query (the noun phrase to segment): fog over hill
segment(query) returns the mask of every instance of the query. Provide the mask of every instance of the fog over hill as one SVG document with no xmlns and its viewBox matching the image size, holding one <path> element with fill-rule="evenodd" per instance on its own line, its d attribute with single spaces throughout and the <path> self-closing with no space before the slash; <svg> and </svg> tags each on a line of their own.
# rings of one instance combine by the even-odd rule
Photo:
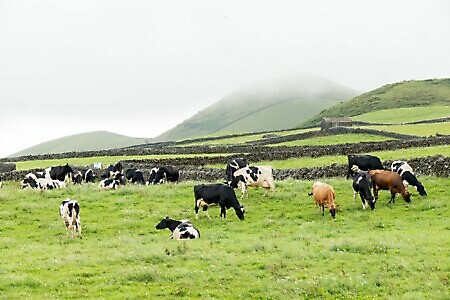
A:
<svg viewBox="0 0 450 300">
<path fill-rule="evenodd" d="M 238 90 L 224 97 L 217 102 L 201 111 L 170 130 L 157 137 L 156 140 L 175 140 L 205 135 L 244 132 L 275 130 L 293 128 L 300 123 L 324 110 L 350 98 L 358 94 L 358 92 L 330 80 L 312 75 L 296 75 L 275 80 L 256 83 Z"/>
</svg>

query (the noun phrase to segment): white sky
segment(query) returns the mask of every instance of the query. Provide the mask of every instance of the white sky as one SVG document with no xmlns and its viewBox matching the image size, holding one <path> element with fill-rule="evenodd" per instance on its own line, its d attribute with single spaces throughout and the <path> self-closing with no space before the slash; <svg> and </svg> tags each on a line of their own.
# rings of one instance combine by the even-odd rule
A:
<svg viewBox="0 0 450 300">
<path fill-rule="evenodd" d="M 389 83 L 406 80 L 450 77 L 450 0 L 399 1 L 385 0 L 370 1 L 352 0 L 286 1 L 244 1 L 216 1 L 88 0 L 66 1 L 57 0 L 9 1 L 0 0 L 0 158 L 45 141 L 76 133 L 104 130 L 136 137 L 154 137 L 171 128 L 233 91 L 254 82 L 299 73 L 312 73 L 335 81 L 357 90 L 367 91 Z"/>
</svg>

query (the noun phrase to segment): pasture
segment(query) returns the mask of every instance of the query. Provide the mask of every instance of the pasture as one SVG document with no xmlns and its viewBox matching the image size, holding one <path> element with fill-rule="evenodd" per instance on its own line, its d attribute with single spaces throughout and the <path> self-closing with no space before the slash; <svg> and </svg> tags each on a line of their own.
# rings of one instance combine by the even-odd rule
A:
<svg viewBox="0 0 450 300">
<path fill-rule="evenodd" d="M 430 196 L 422 198 L 413 190 L 412 204 L 408 205 L 399 197 L 394 204 L 388 205 L 389 193 L 382 191 L 375 211 L 362 211 L 359 198 L 354 204 L 350 180 L 339 178 L 323 179 L 334 187 L 337 195 L 336 202 L 340 207 L 333 221 L 327 213 L 322 217 L 314 207 L 312 198 L 307 195 L 313 182 L 289 180 L 278 182 L 275 195 L 264 198 L 262 189 L 249 189 L 250 197 L 240 200 L 246 207 L 245 221 L 239 221 L 232 210 L 228 211 L 226 220 L 219 220 L 219 207 L 210 207 L 211 222 L 200 212 L 199 220 L 195 220 L 193 186 L 198 182 L 185 182 L 175 185 L 149 186 L 127 186 L 115 191 L 98 190 L 96 186 L 70 186 L 66 189 L 46 191 L 19 190 L 17 182 L 6 182 L 0 192 L 0 252 L 0 299 L 32 298 L 45 299 L 64 298 L 125 298 L 138 299 L 162 297 L 172 299 L 180 297 L 237 299 L 338 298 L 444 299 L 449 297 L 450 262 L 448 254 L 450 242 L 448 178 L 420 177 Z M 81 206 L 82 240 L 66 238 L 64 226 L 58 212 L 59 202 L 68 197 L 78 200 Z M 201 232 L 199 240 L 179 241 L 169 239 L 170 230 L 158 231 L 154 226 L 165 216 L 177 219 L 190 219 Z"/>
</svg>

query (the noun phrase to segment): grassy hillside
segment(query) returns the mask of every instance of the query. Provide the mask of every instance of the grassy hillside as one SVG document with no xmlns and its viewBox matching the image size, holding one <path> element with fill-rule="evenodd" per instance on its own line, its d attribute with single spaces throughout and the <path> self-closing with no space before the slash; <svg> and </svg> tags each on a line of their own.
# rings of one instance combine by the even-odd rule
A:
<svg viewBox="0 0 450 300">
<path fill-rule="evenodd" d="M 260 84 L 245 88 L 225 97 L 213 105 L 205 109 L 179 125 L 156 138 L 156 140 L 176 140 L 213 134 L 222 133 L 251 132 L 293 128 L 300 122 L 315 115 L 325 108 L 330 107 L 357 94 L 355 91 L 328 80 L 316 77 L 299 76 L 298 77 Z"/>
<path fill-rule="evenodd" d="M 450 79 L 433 79 L 435 80 L 408 81 L 385 85 L 385 86 L 363 94 L 323 111 L 319 114 L 305 122 L 299 122 L 302 126 L 314 124 L 318 123 L 323 117 L 333 117 L 354 116 L 380 110 L 400 108 L 423 107 L 436 105 L 445 106 L 450 106 Z"/>
<path fill-rule="evenodd" d="M 10 155 L 11 157 L 24 155 L 35 154 L 58 153 L 76 151 L 100 150 L 117 148 L 140 144 L 149 142 L 149 139 L 141 138 L 135 138 L 104 131 L 96 131 L 92 132 L 72 135 L 39 144 Z"/>
<path fill-rule="evenodd" d="M 426 120 L 437 119 L 445 117 L 450 117 L 450 106 L 432 105 L 434 106 L 422 107 L 417 107 L 403 108 L 384 110 L 375 111 L 353 117 L 352 118 L 353 120 L 360 121 L 376 123 L 397 124 Z"/>
</svg>

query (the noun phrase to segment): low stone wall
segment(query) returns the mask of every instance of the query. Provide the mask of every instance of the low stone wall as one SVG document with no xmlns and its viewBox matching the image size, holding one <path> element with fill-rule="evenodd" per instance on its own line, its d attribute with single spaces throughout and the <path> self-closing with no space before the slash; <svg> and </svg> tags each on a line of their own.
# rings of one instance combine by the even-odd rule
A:
<svg viewBox="0 0 450 300">
<path fill-rule="evenodd" d="M 322 166 L 292 169 L 274 169 L 274 176 L 276 180 L 284 180 L 289 178 L 301 180 L 311 180 L 323 178 L 338 177 L 345 177 L 347 170 L 347 164 L 333 164 L 328 166 Z M 450 177 L 450 157 L 438 155 L 421 158 L 414 158 L 407 161 L 412 167 L 417 175 L 428 175 L 440 177 Z M 180 171 L 180 181 L 199 181 L 212 182 L 225 180 L 225 163 L 223 169 L 217 169 L 197 167 L 190 165 L 176 165 Z M 28 170 L 26 171 L 15 171 L 3 173 L 2 176 L 4 180 L 21 181 L 28 172 L 39 170 Z M 143 171 L 146 178 L 148 178 L 150 170 L 154 165 L 141 165 L 139 168 Z M 384 161 L 383 164 L 387 170 L 393 161 Z M 135 165 L 124 162 L 124 168 L 137 167 Z M 104 170 L 95 170 L 97 177 L 100 178 Z"/>
</svg>

